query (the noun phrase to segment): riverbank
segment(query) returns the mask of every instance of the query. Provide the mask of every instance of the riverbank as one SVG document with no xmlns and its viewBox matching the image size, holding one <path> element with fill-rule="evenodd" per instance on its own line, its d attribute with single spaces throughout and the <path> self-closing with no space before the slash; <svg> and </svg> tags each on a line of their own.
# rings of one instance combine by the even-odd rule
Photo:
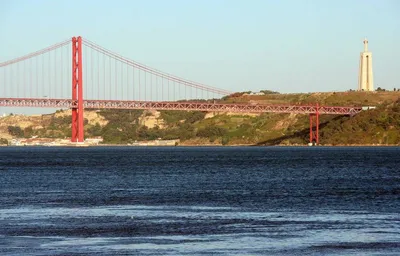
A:
<svg viewBox="0 0 400 256">
<path fill-rule="evenodd" d="M 289 147 L 400 147 L 400 144 L 395 144 L 391 145 L 385 144 L 347 144 L 333 145 L 329 144 L 315 145 L 311 146 L 306 144 L 282 145 L 266 145 L 244 144 L 227 145 L 217 144 L 196 144 L 198 145 L 190 144 L 163 145 L 159 144 L 160 145 L 151 144 L 146 144 L 142 143 L 138 144 L 95 144 L 68 143 L 70 144 L 62 144 L 40 145 L 0 145 L 0 147 L 280 147 L 284 148 Z"/>
</svg>

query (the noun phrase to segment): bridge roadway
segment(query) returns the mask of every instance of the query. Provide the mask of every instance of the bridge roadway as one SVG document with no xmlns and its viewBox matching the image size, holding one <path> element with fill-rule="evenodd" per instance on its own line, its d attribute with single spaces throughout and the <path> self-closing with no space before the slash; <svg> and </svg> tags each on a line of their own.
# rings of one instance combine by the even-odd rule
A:
<svg viewBox="0 0 400 256">
<path fill-rule="evenodd" d="M 219 103 L 199 102 L 181 101 L 183 102 L 171 101 L 160 102 L 152 101 L 132 101 L 110 100 L 84 100 L 83 105 L 85 109 L 143 109 L 166 110 L 195 111 L 222 112 L 247 113 L 276 113 L 317 114 L 344 115 L 354 115 L 362 111 L 362 107 L 319 106 L 317 105 L 273 105 L 263 104 Z M 62 108 L 64 109 L 77 107 L 77 102 L 70 99 L 29 98 L 0 98 L 0 107 L 28 107 L 51 108 Z"/>
</svg>

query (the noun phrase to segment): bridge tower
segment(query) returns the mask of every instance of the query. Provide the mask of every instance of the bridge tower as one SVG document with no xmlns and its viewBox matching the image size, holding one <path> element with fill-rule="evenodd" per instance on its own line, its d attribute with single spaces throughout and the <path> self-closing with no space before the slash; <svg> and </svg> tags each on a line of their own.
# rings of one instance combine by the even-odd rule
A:
<svg viewBox="0 0 400 256">
<path fill-rule="evenodd" d="M 317 102 L 316 108 L 316 112 L 309 115 L 310 127 L 310 140 L 309 145 L 318 145 L 319 143 L 319 105 Z M 314 127 L 315 125 L 315 129 Z"/>
<path fill-rule="evenodd" d="M 84 142 L 83 107 L 83 81 L 82 72 L 83 68 L 82 61 L 82 37 L 73 37 L 72 40 L 72 103 L 72 127 L 71 142 Z"/>
</svg>

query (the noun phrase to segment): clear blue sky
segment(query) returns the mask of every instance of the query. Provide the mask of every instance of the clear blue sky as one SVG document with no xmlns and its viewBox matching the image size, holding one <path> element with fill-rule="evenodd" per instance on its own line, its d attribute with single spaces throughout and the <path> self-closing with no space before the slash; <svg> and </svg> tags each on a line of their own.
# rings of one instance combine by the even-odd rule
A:
<svg viewBox="0 0 400 256">
<path fill-rule="evenodd" d="M 370 49 L 373 53 L 375 85 L 390 89 L 400 86 L 399 60 L 400 26 L 400 1 L 394 0 L 210 0 L 146 0 L 106 1 L 98 0 L 86 1 L 70 0 L 66 1 L 38 0 L 0 0 L 0 62 L 26 54 L 74 36 L 80 35 L 104 47 L 147 65 L 185 78 L 232 91 L 269 89 L 284 92 L 342 91 L 357 87 L 359 53 L 363 48 L 363 37 L 368 36 Z"/>
</svg>

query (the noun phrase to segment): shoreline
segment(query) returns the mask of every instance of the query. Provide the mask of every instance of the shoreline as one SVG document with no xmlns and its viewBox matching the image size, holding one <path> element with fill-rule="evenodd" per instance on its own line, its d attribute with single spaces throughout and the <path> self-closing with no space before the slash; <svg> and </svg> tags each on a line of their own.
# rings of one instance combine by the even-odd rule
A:
<svg viewBox="0 0 400 256">
<path fill-rule="evenodd" d="M 185 144 L 175 145 L 139 145 L 117 144 L 100 144 L 96 145 L 78 144 L 66 144 L 64 145 L 0 145 L 0 147 L 12 147 L 16 148 L 23 147 L 75 147 L 79 148 L 82 147 L 137 147 L 141 148 L 148 147 L 283 147 L 281 148 L 288 147 L 308 147 L 312 148 L 319 147 L 400 147 L 400 145 L 394 144 L 390 145 L 386 144 L 356 144 L 326 145 L 322 145 L 310 146 L 306 144 L 302 145 L 297 144 L 295 145 L 265 145 L 243 144 L 228 145 L 208 144 L 186 145 Z"/>
</svg>

